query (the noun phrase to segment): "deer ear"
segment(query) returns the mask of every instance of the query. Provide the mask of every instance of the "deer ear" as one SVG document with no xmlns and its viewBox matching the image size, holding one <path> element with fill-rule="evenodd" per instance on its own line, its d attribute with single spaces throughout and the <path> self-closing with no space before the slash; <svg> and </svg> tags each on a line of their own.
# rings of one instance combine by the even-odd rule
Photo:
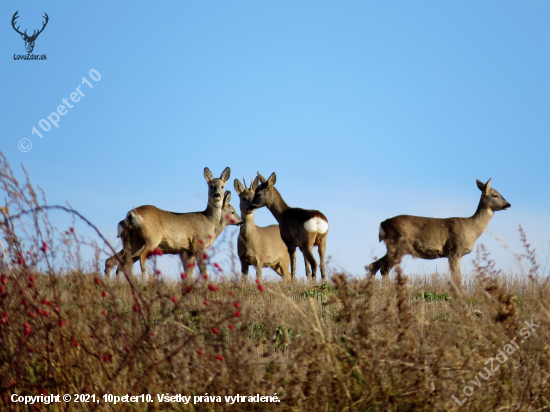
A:
<svg viewBox="0 0 550 412">
<path fill-rule="evenodd" d="M 244 191 L 244 188 L 240 181 L 237 179 L 235 179 L 234 182 L 234 187 L 236 191 L 239 195 Z"/>
<path fill-rule="evenodd" d="M 478 179 L 477 178 L 476 182 L 479 189 L 479 190 L 484 191 L 485 189 L 485 184 L 481 181 Z"/>
<path fill-rule="evenodd" d="M 230 174 L 230 168 L 228 167 L 226 167 L 222 173 L 220 177 L 220 179 L 226 182 L 229 180 Z"/>
<path fill-rule="evenodd" d="M 484 194 L 489 194 L 491 187 L 491 179 L 489 179 L 485 185 L 485 189 Z"/>
<path fill-rule="evenodd" d="M 257 176 L 253 181 L 251 185 L 250 190 L 255 191 L 256 189 L 259 185 L 259 180 Z"/>
<path fill-rule="evenodd" d="M 231 198 L 231 193 L 228 189 L 227 191 L 225 191 L 223 203 L 222 207 L 226 207 L 230 202 Z"/>
<path fill-rule="evenodd" d="M 267 181 L 267 183 L 269 186 L 273 186 L 276 182 L 276 175 L 274 171 Z"/>
<path fill-rule="evenodd" d="M 209 182 L 214 179 L 213 175 L 207 166 L 206 168 L 205 166 L 204 172 L 204 176 L 207 182 Z"/>
<path fill-rule="evenodd" d="M 268 181 L 259 173 L 261 172 L 257 172 L 257 176 L 262 184 L 266 183 Z"/>
</svg>

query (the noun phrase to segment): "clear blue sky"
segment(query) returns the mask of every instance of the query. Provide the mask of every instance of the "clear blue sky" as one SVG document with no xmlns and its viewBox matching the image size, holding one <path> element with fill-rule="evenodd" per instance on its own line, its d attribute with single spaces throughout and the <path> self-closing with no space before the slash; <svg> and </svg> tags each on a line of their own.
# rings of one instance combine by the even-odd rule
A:
<svg viewBox="0 0 550 412">
<path fill-rule="evenodd" d="M 331 222 L 327 252 L 340 268 L 362 275 L 364 265 L 386 250 L 378 241 L 378 227 L 381 220 L 402 213 L 437 217 L 466 216 L 474 213 L 480 196 L 474 180 L 493 178 L 493 185 L 513 205 L 510 210 L 497 213 L 488 228 L 518 251 L 517 227 L 521 223 L 545 259 L 549 254 L 550 166 L 548 161 L 550 145 L 550 3 L 543 1 L 464 1 L 456 2 L 293 1 L 47 2 L 35 2 L 5 1 L 0 3 L 1 147 L 15 169 L 23 162 L 34 182 L 46 190 L 50 204 L 69 202 L 115 240 L 116 226 L 130 208 L 144 204 L 181 212 L 203 210 L 208 189 L 201 174 L 206 165 L 218 176 L 227 165 L 232 169 L 231 180 L 260 171 L 266 176 L 276 170 L 277 186 L 289 205 L 322 210 Z M 9 24 L 17 9 L 21 28 L 39 28 L 45 11 L 51 20 L 36 41 L 34 54 L 47 54 L 47 61 L 15 61 L 12 55 L 25 54 L 24 42 Z M 61 118 L 58 127 L 44 133 L 39 126 L 81 83 L 84 75 L 95 87 L 81 86 L 84 97 Z M 509 253 L 485 233 L 481 239 L 506 269 Z M 447 270 L 446 260 L 407 262 L 407 270 Z M 268 225 L 275 221 L 267 209 L 256 212 L 257 225 Z M 25 154 L 17 148 L 20 138 L 30 138 L 33 148 Z M 88 74 L 94 68 L 102 78 L 95 83 Z M 30 134 L 33 126 L 45 137 Z M 303 274 L 302 255 L 297 265 Z"/>
</svg>

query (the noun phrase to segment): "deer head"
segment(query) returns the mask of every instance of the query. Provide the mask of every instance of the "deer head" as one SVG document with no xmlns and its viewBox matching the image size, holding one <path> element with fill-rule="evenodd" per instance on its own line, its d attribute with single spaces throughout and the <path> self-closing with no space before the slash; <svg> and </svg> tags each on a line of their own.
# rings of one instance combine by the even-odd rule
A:
<svg viewBox="0 0 550 412">
<path fill-rule="evenodd" d="M 16 28 L 15 26 L 16 20 L 19 16 L 18 15 L 18 10 L 13 16 L 12 21 L 12 26 L 17 33 L 19 33 L 25 42 L 25 46 L 28 53 L 32 53 L 36 39 L 41 32 L 43 31 L 47 24 L 49 19 L 48 15 L 45 12 L 45 21 L 42 28 L 37 32 L 34 30 L 32 35 L 28 37 L 26 29 L 24 33 L 19 31 L 19 26 Z"/>
<path fill-rule="evenodd" d="M 209 203 L 216 207 L 222 208 L 223 204 L 224 195 L 224 191 L 225 185 L 228 180 L 230 176 L 230 168 L 226 167 L 219 178 L 215 178 L 207 166 L 204 171 L 204 177 L 208 184 L 209 188 L 209 198 L 208 196 Z"/>
</svg>

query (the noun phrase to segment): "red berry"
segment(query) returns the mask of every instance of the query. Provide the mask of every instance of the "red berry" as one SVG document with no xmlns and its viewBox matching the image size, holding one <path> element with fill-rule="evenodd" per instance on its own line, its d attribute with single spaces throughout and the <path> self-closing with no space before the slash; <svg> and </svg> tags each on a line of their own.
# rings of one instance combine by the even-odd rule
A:
<svg viewBox="0 0 550 412">
<path fill-rule="evenodd" d="M 106 310 L 102 310 L 102 314 L 105 316 L 107 316 L 107 311 Z"/>
<path fill-rule="evenodd" d="M 156 249 L 155 247 L 154 253 L 155 255 L 162 256 L 163 254 L 163 252 L 157 247 Z"/>
<path fill-rule="evenodd" d="M 174 296 L 170 299 L 175 303 L 177 302 L 177 298 L 178 297 Z"/>
<path fill-rule="evenodd" d="M 136 304 L 133 306 L 133 310 L 136 312 L 139 312 L 140 310 L 140 308 L 138 304 Z"/>
<path fill-rule="evenodd" d="M 263 292 L 264 290 L 264 289 L 263 285 L 259 284 L 258 287 L 259 291 Z"/>
<path fill-rule="evenodd" d="M 230 324 L 229 323 L 228 327 L 230 330 L 234 329 L 234 326 Z"/>
<path fill-rule="evenodd" d="M 29 312 L 29 316 L 32 318 L 36 317 L 35 316 L 33 312 L 31 312 L 33 311 Z"/>
<path fill-rule="evenodd" d="M 233 291 L 231 290 L 229 290 L 228 293 L 231 297 L 233 295 Z"/>
<path fill-rule="evenodd" d="M 59 324 L 61 327 L 65 325 L 66 323 L 66 321 L 65 320 L 61 320 L 60 319 Z"/>
<path fill-rule="evenodd" d="M 192 287 L 191 286 L 187 286 L 186 289 L 186 293 L 190 293 L 192 289 Z"/>
<path fill-rule="evenodd" d="M 157 275 L 161 275 L 162 271 L 161 273 L 161 270 L 157 270 L 156 273 Z"/>
<path fill-rule="evenodd" d="M 220 355 L 215 355 L 215 357 L 217 360 L 224 361 L 224 357 Z"/>
<path fill-rule="evenodd" d="M 152 331 L 151 334 L 151 336 L 156 336 L 156 332 L 154 331 Z"/>
<path fill-rule="evenodd" d="M 215 334 L 219 334 L 221 332 L 216 328 L 212 328 L 212 332 Z"/>
<path fill-rule="evenodd" d="M 199 241 L 200 244 L 204 244 L 204 242 L 201 238 Z"/>
<path fill-rule="evenodd" d="M 181 274 L 181 278 L 183 281 L 186 277 L 186 273 L 182 272 Z"/>
<path fill-rule="evenodd" d="M 29 281 L 32 282 L 36 281 L 35 280 L 34 276 L 32 275 L 29 276 Z"/>
<path fill-rule="evenodd" d="M 203 351 L 201 350 L 199 350 L 197 351 L 198 355 L 203 355 Z"/>
<path fill-rule="evenodd" d="M 59 313 L 60 313 L 60 309 L 59 306 L 55 306 L 54 310 Z"/>
<path fill-rule="evenodd" d="M 202 277 L 206 280 L 207 280 L 209 276 L 206 274 Z"/>
<path fill-rule="evenodd" d="M 107 296 L 107 294 L 105 290 L 103 291 L 102 292 L 102 296 L 105 297 Z"/>
<path fill-rule="evenodd" d="M 219 287 L 214 286 L 216 285 L 210 284 L 209 283 L 208 287 L 211 291 L 215 292 L 219 290 Z"/>
<path fill-rule="evenodd" d="M 205 299 L 203 303 L 205 306 L 208 306 L 209 303 L 208 300 Z"/>
<path fill-rule="evenodd" d="M 234 304 L 233 304 L 236 309 L 238 309 L 240 306 L 239 302 L 234 302 Z"/>
<path fill-rule="evenodd" d="M 94 278 L 94 282 L 98 285 L 100 285 L 100 283 L 101 283 L 99 278 L 95 277 L 97 278 Z"/>
<path fill-rule="evenodd" d="M 207 259 L 208 257 L 208 255 L 207 254 L 203 254 L 202 258 L 203 256 L 203 259 Z"/>
<path fill-rule="evenodd" d="M 109 355 L 105 354 L 104 356 L 103 354 L 103 358 L 104 362 L 108 362 L 110 359 Z"/>
<path fill-rule="evenodd" d="M 235 314 L 236 317 L 239 318 L 241 317 L 241 315 L 240 311 L 236 311 Z"/>
</svg>

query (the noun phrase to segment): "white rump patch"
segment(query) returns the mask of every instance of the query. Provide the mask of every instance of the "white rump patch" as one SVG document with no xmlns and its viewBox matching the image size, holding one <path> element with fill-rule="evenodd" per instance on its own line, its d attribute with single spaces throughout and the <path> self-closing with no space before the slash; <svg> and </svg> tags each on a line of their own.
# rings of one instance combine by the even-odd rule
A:
<svg viewBox="0 0 550 412">
<path fill-rule="evenodd" d="M 123 227 L 121 223 L 119 223 L 117 229 L 117 237 L 121 237 L 121 235 L 123 231 Z"/>
<path fill-rule="evenodd" d="M 304 227 L 307 232 L 312 233 L 316 233 L 323 234 L 327 232 L 329 227 L 328 222 L 319 217 L 315 217 L 310 219 L 303 224 Z"/>
<path fill-rule="evenodd" d="M 128 226 L 133 225 L 137 227 L 141 226 L 143 222 L 142 223 L 142 218 L 137 214 L 132 211 L 129 211 L 125 220 Z"/>
</svg>

